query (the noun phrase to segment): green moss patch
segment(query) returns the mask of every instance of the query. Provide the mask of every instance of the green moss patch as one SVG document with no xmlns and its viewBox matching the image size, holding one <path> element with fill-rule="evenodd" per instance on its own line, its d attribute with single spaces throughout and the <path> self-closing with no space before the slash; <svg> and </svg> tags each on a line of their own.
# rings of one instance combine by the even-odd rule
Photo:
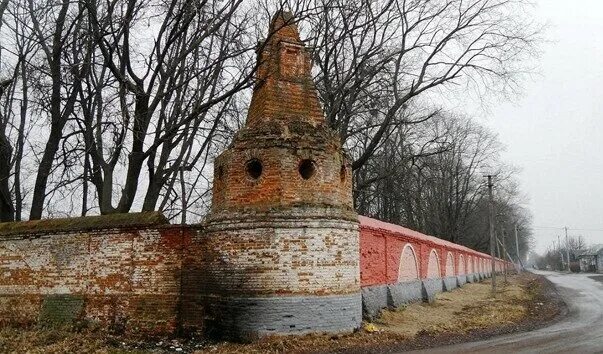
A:
<svg viewBox="0 0 603 354">
<path fill-rule="evenodd" d="M 40 314 L 39 323 L 42 327 L 60 327 L 73 324 L 78 319 L 79 319 L 82 313 L 84 301 L 82 296 L 69 294 L 58 294 L 54 295 L 49 295 L 44 298 Z"/>
</svg>

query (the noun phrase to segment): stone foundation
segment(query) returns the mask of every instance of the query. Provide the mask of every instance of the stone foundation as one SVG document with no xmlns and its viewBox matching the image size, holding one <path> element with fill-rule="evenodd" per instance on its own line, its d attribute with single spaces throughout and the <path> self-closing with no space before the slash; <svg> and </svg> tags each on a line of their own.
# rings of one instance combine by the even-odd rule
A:
<svg viewBox="0 0 603 354">
<path fill-rule="evenodd" d="M 252 298 L 222 298 L 210 305 L 212 312 L 220 313 L 220 318 L 207 323 L 208 327 L 218 331 L 218 336 L 242 340 L 251 340 L 268 335 L 281 334 L 334 333 L 350 333 L 358 328 L 362 319 L 361 300 L 360 293 L 347 295 L 313 296 L 262 297 Z"/>
</svg>

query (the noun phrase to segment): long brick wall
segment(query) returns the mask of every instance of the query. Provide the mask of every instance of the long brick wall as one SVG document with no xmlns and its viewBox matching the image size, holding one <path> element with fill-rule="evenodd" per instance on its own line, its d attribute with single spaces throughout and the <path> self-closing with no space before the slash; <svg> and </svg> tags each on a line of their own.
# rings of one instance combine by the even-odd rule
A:
<svg viewBox="0 0 603 354">
<path fill-rule="evenodd" d="M 406 228 L 366 217 L 360 216 L 360 264 L 363 316 L 369 319 L 375 318 L 383 308 L 394 308 L 411 302 L 422 301 L 433 302 L 437 293 L 452 290 L 469 282 L 476 282 L 491 276 L 491 260 L 489 255 Z M 497 258 L 495 268 L 498 273 L 511 265 Z"/>
<path fill-rule="evenodd" d="M 116 215 L 0 224 L 0 323 L 29 324 L 95 323 L 118 332 L 156 334 L 202 329 L 208 332 L 214 330 L 235 338 L 252 338 L 271 334 L 328 332 L 333 333 L 351 332 L 360 326 L 362 315 L 372 316 L 383 308 L 419 299 L 432 300 L 433 294 L 488 276 L 487 255 L 404 228 L 360 216 L 360 232 L 353 207 L 351 166 L 338 136 L 325 121 L 312 78 L 310 59 L 291 14 L 279 12 L 274 17 L 269 31 L 272 35 L 258 54 L 260 66 L 246 125 L 236 136 L 230 147 L 215 160 L 212 209 L 203 227 L 172 226 L 158 213 Z M 505 263 L 497 261 L 499 271 Z"/>
<path fill-rule="evenodd" d="M 424 279 L 438 277 L 445 277 L 478 273 L 489 273 L 491 268 L 490 256 L 462 246 L 397 225 L 362 216 L 359 216 L 360 226 L 360 251 L 361 285 L 363 287 L 396 283 L 416 279 Z M 497 270 L 501 272 L 505 263 L 501 260 L 497 260 Z"/>
<path fill-rule="evenodd" d="M 41 226 L 31 222 L 0 224 L 0 325 L 58 324 L 83 322 L 123 333 L 164 334 L 203 329 L 211 332 L 221 316 L 207 306 L 207 293 L 212 289 L 237 282 L 236 288 L 243 291 L 258 284 L 268 284 L 279 293 L 263 293 L 250 300 L 232 292 L 224 293 L 223 309 L 235 317 L 237 311 L 254 314 L 244 321 L 249 331 L 260 318 L 264 327 L 269 321 L 276 332 L 296 333 L 290 326 L 314 320 L 325 324 L 315 326 L 317 331 L 326 330 L 357 316 L 360 302 L 337 284 L 347 276 L 360 279 L 365 315 L 374 315 L 383 307 L 394 306 L 423 297 L 425 292 L 437 292 L 488 276 L 490 267 L 488 255 L 399 226 L 360 216 L 360 234 L 359 265 L 351 259 L 329 269 L 328 278 L 322 272 L 325 265 L 321 260 L 328 250 L 317 248 L 328 244 L 307 243 L 309 230 L 324 230 L 326 239 L 335 237 L 333 225 L 316 220 L 307 225 L 282 234 L 283 250 L 277 243 L 257 244 L 248 249 L 243 247 L 232 253 L 227 252 L 237 240 L 236 233 L 226 242 L 214 238 L 200 227 L 168 225 L 166 221 L 136 223 L 137 215 L 124 217 L 127 223 L 112 221 L 106 217 L 81 218 L 42 222 Z M 217 273 L 206 265 L 220 247 L 220 242 L 224 243 L 223 257 L 227 256 L 238 267 L 235 273 L 212 278 Z M 305 289 L 302 298 L 294 288 L 281 289 L 269 279 L 258 278 L 255 274 L 274 278 L 287 277 L 288 287 L 298 283 Z M 308 319 L 303 310 L 289 316 L 294 307 L 291 302 L 302 301 L 307 311 L 315 300 L 313 295 L 322 296 Z M 339 241 L 353 240 L 357 231 L 336 236 L 341 240 L 331 240 L 329 245 L 339 245 Z M 256 255 L 262 257 L 251 263 L 242 260 Z M 332 249 L 343 255 L 352 249 Z M 241 326 L 241 323 L 222 323 L 222 326 Z M 504 263 L 498 260 L 498 269 L 502 270 Z M 84 227 L 70 225 L 83 221 Z M 266 272 L 258 273 L 261 267 L 268 267 Z M 334 290 L 325 295 L 327 285 Z M 278 253 L 280 262 L 271 261 Z M 263 225 L 257 231 L 265 230 L 268 225 Z"/>
</svg>

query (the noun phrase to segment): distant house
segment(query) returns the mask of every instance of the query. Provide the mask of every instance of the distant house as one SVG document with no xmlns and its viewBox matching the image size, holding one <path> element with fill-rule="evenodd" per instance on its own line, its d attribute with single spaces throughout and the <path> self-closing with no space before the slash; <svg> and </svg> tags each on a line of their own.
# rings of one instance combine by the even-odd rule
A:
<svg viewBox="0 0 603 354">
<path fill-rule="evenodd" d="M 603 273 L 603 245 L 597 245 L 585 253 L 578 256 L 578 259 L 580 267 L 580 271 L 582 272 Z"/>
<path fill-rule="evenodd" d="M 597 253 L 596 262 L 596 272 L 599 273 L 603 273 L 603 248 L 600 248 Z"/>
<path fill-rule="evenodd" d="M 578 256 L 579 265 L 580 269 L 580 272 L 590 272 L 592 273 L 597 272 L 597 255 L 589 254 L 583 254 Z"/>
</svg>

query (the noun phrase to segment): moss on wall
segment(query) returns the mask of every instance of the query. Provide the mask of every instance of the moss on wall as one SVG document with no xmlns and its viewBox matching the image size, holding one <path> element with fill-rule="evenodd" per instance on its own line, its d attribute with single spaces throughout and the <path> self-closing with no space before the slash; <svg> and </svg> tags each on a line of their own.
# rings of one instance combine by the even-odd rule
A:
<svg viewBox="0 0 603 354">
<path fill-rule="evenodd" d="M 0 223 L 0 237 L 28 234 L 80 231 L 97 229 L 116 228 L 136 228 L 163 225 L 170 223 L 161 212 L 143 212 L 141 213 L 130 213 L 68 218 L 33 220 L 29 221 Z"/>
<path fill-rule="evenodd" d="M 44 327 L 58 327 L 72 324 L 81 316 L 84 302 L 83 296 L 70 294 L 54 294 L 45 296 L 43 301 L 39 320 L 39 324 Z"/>
</svg>

